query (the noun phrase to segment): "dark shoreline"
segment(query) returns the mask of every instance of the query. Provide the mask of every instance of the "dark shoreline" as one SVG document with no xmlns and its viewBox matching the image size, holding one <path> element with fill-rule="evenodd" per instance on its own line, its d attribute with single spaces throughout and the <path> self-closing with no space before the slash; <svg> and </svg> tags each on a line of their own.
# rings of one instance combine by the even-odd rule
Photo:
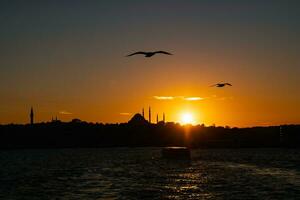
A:
<svg viewBox="0 0 300 200">
<path fill-rule="evenodd" d="M 44 149 L 67 148 L 101 148 L 124 147 L 154 147 L 177 146 L 186 146 L 192 148 L 253 148 L 300 148 L 300 125 L 288 125 L 264 127 L 240 128 L 220 127 L 199 125 L 195 126 L 184 126 L 174 123 L 165 123 L 161 122 L 157 124 L 141 123 L 132 122 L 120 124 L 96 124 L 79 121 L 74 122 L 58 122 L 42 123 L 30 125 L 0 125 L 0 149 L 35 149 L 40 148 Z"/>
</svg>

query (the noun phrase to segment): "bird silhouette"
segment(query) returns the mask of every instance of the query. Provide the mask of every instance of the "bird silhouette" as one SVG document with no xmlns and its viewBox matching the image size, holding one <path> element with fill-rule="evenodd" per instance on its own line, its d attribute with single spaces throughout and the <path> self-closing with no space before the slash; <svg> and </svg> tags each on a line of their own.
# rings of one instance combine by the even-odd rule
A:
<svg viewBox="0 0 300 200">
<path fill-rule="evenodd" d="M 230 86 L 232 86 L 232 84 L 228 83 L 218 83 L 210 86 L 211 87 L 223 87 L 227 85 Z"/>
<path fill-rule="evenodd" d="M 125 57 L 127 57 L 139 54 L 142 54 L 146 56 L 144 57 L 151 57 L 156 54 L 161 54 L 172 55 L 174 55 L 170 53 L 165 51 L 161 51 L 149 52 L 144 52 L 140 51 L 138 52 L 137 52 L 130 54 Z"/>
</svg>

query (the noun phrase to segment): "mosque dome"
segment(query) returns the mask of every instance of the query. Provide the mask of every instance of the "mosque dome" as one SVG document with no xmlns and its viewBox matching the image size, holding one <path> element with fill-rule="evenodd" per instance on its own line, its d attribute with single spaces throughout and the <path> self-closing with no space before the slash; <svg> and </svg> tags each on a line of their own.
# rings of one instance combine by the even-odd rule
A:
<svg viewBox="0 0 300 200">
<path fill-rule="evenodd" d="M 136 114 L 130 119 L 128 123 L 130 124 L 141 125 L 148 124 L 148 121 L 140 114 L 138 113 Z"/>
</svg>

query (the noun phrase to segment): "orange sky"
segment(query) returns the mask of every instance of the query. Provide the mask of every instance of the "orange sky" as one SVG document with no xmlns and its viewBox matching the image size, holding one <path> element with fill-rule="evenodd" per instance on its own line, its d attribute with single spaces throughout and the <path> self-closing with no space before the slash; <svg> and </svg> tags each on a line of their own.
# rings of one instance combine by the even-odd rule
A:
<svg viewBox="0 0 300 200">
<path fill-rule="evenodd" d="M 0 23 L 4 31 L 0 35 L 1 47 L 0 72 L 0 124 L 13 123 L 28 123 L 30 107 L 34 107 L 37 122 L 48 121 L 55 116 L 64 121 L 79 118 L 86 121 L 112 123 L 128 121 L 134 113 L 141 112 L 142 108 L 152 107 L 152 121 L 156 121 L 156 114 L 165 112 L 167 121 L 179 121 L 183 112 L 193 113 L 196 123 L 210 125 L 249 126 L 300 123 L 300 93 L 298 88 L 300 84 L 299 39 L 299 6 L 283 3 L 275 3 L 270 6 L 255 1 L 251 3 L 214 3 L 193 1 L 181 2 L 175 0 L 171 6 L 165 2 L 155 1 L 150 4 L 140 3 L 117 4 L 111 3 L 74 4 L 70 7 L 64 4 L 54 4 L 50 2 L 44 3 L 17 5 L 8 3 L 1 5 L 0 16 L 4 19 Z M 125 57 L 128 53 L 140 50 L 163 50 L 172 52 L 173 56 L 159 55 L 148 59 L 141 56 Z M 232 83 L 233 87 L 217 88 L 208 86 L 222 81 Z M 200 97 L 193 101 L 189 101 L 188 97 Z M 160 99 L 156 97 L 173 97 L 166 99 Z"/>
</svg>

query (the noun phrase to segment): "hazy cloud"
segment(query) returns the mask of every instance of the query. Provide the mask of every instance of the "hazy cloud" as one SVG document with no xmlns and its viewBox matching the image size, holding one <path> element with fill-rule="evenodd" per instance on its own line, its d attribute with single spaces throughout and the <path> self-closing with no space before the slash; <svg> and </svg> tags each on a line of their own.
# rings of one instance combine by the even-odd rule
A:
<svg viewBox="0 0 300 200">
<path fill-rule="evenodd" d="M 59 114 L 64 115 L 72 115 L 73 113 L 66 111 L 60 111 Z"/>
<path fill-rule="evenodd" d="M 180 96 L 153 96 L 154 99 L 159 100 L 174 100 L 176 99 L 188 101 L 196 101 L 203 100 L 206 98 L 195 96 L 190 97 Z"/>
<path fill-rule="evenodd" d="M 170 96 L 156 96 L 152 97 L 158 100 L 172 100 L 176 97 Z"/>
<path fill-rule="evenodd" d="M 125 116 L 132 115 L 132 113 L 123 112 L 118 114 Z"/>
<path fill-rule="evenodd" d="M 189 101 L 196 101 L 203 100 L 206 98 L 198 97 L 184 97 L 184 100 Z"/>
</svg>

